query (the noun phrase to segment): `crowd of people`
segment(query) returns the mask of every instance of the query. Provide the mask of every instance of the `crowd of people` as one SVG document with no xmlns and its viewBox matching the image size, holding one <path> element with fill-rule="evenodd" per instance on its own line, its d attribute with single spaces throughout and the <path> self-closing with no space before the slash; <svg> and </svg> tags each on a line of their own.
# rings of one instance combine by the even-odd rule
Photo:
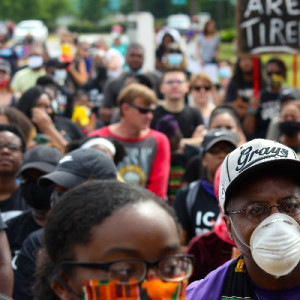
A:
<svg viewBox="0 0 300 300">
<path fill-rule="evenodd" d="M 155 70 L 144 70 L 145 51 L 140 44 L 123 39 L 123 28 L 118 25 L 112 27 L 110 44 L 103 40 L 90 43 L 67 31 L 60 31 L 60 56 L 50 58 L 46 45 L 28 35 L 22 45 L 15 46 L 4 31 L 0 36 L 0 299 L 31 300 L 170 299 L 262 299 L 300 299 L 300 187 L 297 177 L 300 172 L 300 93 L 297 89 L 286 86 L 287 68 L 282 58 L 272 57 L 264 65 L 258 58 L 257 71 L 252 54 L 243 54 L 219 60 L 220 41 L 215 22 L 210 19 L 202 32 L 190 29 L 183 38 L 173 29 L 165 27 L 157 33 Z M 186 37 L 185 48 L 180 42 Z"/>
</svg>

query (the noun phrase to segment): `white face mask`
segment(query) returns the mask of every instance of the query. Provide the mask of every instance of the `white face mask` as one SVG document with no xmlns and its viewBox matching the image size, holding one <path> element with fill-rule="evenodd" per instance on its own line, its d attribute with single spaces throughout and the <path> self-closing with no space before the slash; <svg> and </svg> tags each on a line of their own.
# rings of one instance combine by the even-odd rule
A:
<svg viewBox="0 0 300 300">
<path fill-rule="evenodd" d="M 298 264 L 300 260 L 300 226 L 293 218 L 285 214 L 280 213 L 276 213 L 263 220 L 253 232 L 250 241 L 250 248 L 252 252 L 252 256 L 258 266 L 268 273 L 277 277 L 283 276 L 289 274 Z"/>
<path fill-rule="evenodd" d="M 64 69 L 56 69 L 54 72 L 54 73 L 53 77 L 56 82 L 61 85 L 63 85 L 67 77 L 67 71 Z"/>
<path fill-rule="evenodd" d="M 293 218 L 285 214 L 280 213 L 276 213 L 271 215 L 260 223 L 253 232 L 250 239 L 250 246 L 243 241 L 238 234 L 231 220 L 231 224 L 233 229 L 240 242 L 251 250 L 252 256 L 257 265 L 266 272 L 277 277 L 283 276 L 288 274 L 297 266 L 300 261 L 300 226 Z"/>
<path fill-rule="evenodd" d="M 43 57 L 39 55 L 33 55 L 28 57 L 28 67 L 32 69 L 40 69 L 38 68 L 42 67 L 43 63 Z"/>
</svg>

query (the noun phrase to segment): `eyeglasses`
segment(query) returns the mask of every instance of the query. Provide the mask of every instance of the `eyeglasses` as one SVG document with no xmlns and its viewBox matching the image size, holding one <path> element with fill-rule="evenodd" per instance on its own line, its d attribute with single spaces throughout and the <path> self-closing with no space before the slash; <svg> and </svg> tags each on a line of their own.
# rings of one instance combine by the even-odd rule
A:
<svg viewBox="0 0 300 300">
<path fill-rule="evenodd" d="M 229 215 L 230 214 L 245 214 L 248 219 L 249 220 L 255 222 L 260 222 L 269 216 L 273 207 L 275 207 L 280 211 L 278 212 L 283 213 L 293 217 L 299 214 L 300 214 L 300 199 L 296 198 L 298 199 L 292 198 L 294 199 L 290 199 L 283 201 L 278 205 L 269 205 L 268 203 L 264 202 L 258 202 L 249 204 L 247 207 L 236 211 L 226 211 L 225 213 Z"/>
<path fill-rule="evenodd" d="M 12 143 L 1 143 L 0 141 L 0 148 L 1 152 L 4 148 L 6 148 L 11 151 L 14 152 L 22 151 L 21 150 L 21 145 L 19 145 Z"/>
<path fill-rule="evenodd" d="M 212 147 L 206 152 L 213 154 L 217 154 L 221 152 L 224 152 L 228 154 L 234 150 L 236 148 L 232 145 L 228 145 L 220 146 L 217 145 Z"/>
<path fill-rule="evenodd" d="M 121 285 L 128 285 L 140 283 L 145 280 L 146 275 L 149 268 L 156 268 L 158 276 L 164 281 L 173 282 L 179 282 L 189 277 L 192 273 L 193 255 L 179 254 L 177 255 L 167 256 L 155 262 L 149 262 L 139 259 L 132 258 L 107 262 L 86 262 L 68 261 L 64 261 L 60 264 L 63 266 L 79 267 L 107 271 L 107 276 L 109 281 L 115 282 Z"/>
<path fill-rule="evenodd" d="M 209 86 L 195 86 L 191 89 L 193 89 L 199 92 L 201 89 L 205 89 L 205 91 L 207 91 L 211 90 L 211 87 Z"/>
<path fill-rule="evenodd" d="M 156 108 L 142 107 L 138 106 L 133 103 L 128 103 L 128 105 L 138 110 L 140 112 L 138 113 L 145 114 L 146 114 L 150 112 L 153 113 L 155 109 Z"/>
<path fill-rule="evenodd" d="M 186 82 L 185 80 L 167 80 L 169 81 L 164 81 L 164 84 L 171 85 L 176 84 L 180 85 Z"/>
</svg>

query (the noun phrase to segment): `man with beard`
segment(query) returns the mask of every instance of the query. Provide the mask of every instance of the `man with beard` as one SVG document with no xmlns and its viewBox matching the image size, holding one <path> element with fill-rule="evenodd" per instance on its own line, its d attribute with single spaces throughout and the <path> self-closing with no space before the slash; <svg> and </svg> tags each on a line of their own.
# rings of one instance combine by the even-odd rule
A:
<svg viewBox="0 0 300 300">
<path fill-rule="evenodd" d="M 55 148 L 43 145 L 39 145 L 33 148 L 32 148 L 25 153 L 23 163 L 19 171 L 19 175 L 21 178 L 21 191 L 24 199 L 31 209 L 14 218 L 10 219 L 7 223 L 7 227 L 6 231 L 13 258 L 13 263 L 16 258 L 23 242 L 30 233 L 41 228 L 45 225 L 50 209 L 50 197 L 54 187 L 40 187 L 37 183 L 38 179 L 42 176 L 53 171 L 61 158 L 62 158 L 62 154 Z"/>
</svg>

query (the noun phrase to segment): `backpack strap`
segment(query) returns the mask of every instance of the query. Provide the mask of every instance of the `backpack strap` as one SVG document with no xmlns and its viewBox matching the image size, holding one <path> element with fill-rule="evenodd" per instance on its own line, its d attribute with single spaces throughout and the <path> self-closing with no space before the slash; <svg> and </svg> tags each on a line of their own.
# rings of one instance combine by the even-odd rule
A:
<svg viewBox="0 0 300 300">
<path fill-rule="evenodd" d="M 186 199 L 186 206 L 189 217 L 191 217 L 192 209 L 193 206 L 196 200 L 197 195 L 200 185 L 201 180 L 197 180 L 192 182 L 189 184 L 189 187 Z"/>
</svg>

